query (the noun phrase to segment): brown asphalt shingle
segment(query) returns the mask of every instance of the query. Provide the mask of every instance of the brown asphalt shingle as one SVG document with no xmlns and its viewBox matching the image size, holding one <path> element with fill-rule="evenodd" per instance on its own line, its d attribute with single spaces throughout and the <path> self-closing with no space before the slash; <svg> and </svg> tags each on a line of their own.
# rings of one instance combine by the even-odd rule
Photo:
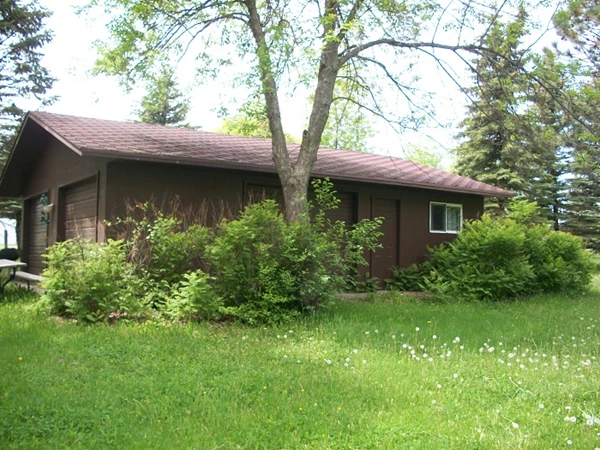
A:
<svg viewBox="0 0 600 450">
<path fill-rule="evenodd" d="M 101 156 L 123 159 L 154 161 L 266 172 L 276 172 L 271 156 L 271 140 L 233 136 L 193 130 L 140 123 L 122 122 L 70 116 L 41 112 L 31 112 L 28 116 L 74 150 L 86 156 Z M 334 179 L 389 185 L 415 187 L 492 196 L 513 196 L 511 192 L 483 183 L 418 164 L 400 158 L 325 148 L 320 148 L 312 174 L 319 177 L 328 176 Z M 299 146 L 295 144 L 287 144 L 293 158 L 297 153 Z"/>
</svg>

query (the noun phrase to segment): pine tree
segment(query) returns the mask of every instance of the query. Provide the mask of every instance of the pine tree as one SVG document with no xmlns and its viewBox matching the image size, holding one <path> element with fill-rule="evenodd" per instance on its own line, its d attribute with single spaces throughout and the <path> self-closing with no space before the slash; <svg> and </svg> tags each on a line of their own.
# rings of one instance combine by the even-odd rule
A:
<svg viewBox="0 0 600 450">
<path fill-rule="evenodd" d="M 24 110 L 18 105 L 22 99 L 33 98 L 47 104 L 53 100 L 45 95 L 51 89 L 54 80 L 41 63 L 42 55 L 40 51 L 43 46 L 51 41 L 52 37 L 51 33 L 45 29 L 45 21 L 50 14 L 38 5 L 36 0 L 26 3 L 14 0 L 0 0 L 0 170 L 4 167 L 15 140 L 18 127 L 24 116 Z M 1 200 L 0 205 L 0 216 L 14 219 L 18 222 L 20 218 L 21 204 L 15 200 Z"/>
<path fill-rule="evenodd" d="M 574 123 L 572 132 L 574 151 L 569 168 L 569 177 L 568 182 L 569 190 L 567 198 L 567 212 L 564 223 L 564 228 L 572 233 L 583 237 L 589 247 L 600 251 L 600 80 L 594 78 L 578 92 L 576 100 L 582 112 L 579 120 Z"/>
<path fill-rule="evenodd" d="M 494 51 L 475 60 L 476 85 L 467 91 L 474 100 L 468 110 L 469 117 L 462 122 L 463 130 L 459 136 L 465 140 L 456 148 L 457 160 L 455 170 L 461 175 L 468 177 L 522 194 L 526 192 L 529 180 L 535 175 L 530 172 L 533 166 L 531 156 L 524 148 L 526 136 L 530 135 L 527 124 L 519 114 L 526 91 L 526 80 L 522 74 L 526 61 L 525 52 L 519 48 L 522 38 L 526 32 L 525 26 L 526 16 L 523 9 L 515 22 L 506 24 L 495 22 L 484 39 L 486 45 Z M 486 205 L 489 209 L 497 212 L 504 209 L 506 200 L 490 199 Z"/>
<path fill-rule="evenodd" d="M 168 67 L 163 65 L 158 76 L 152 78 L 148 86 L 148 91 L 141 101 L 141 108 L 138 112 L 140 120 L 145 123 L 150 123 L 175 126 L 187 126 L 184 122 L 189 111 L 189 101 L 179 89 L 173 70 Z"/>
<path fill-rule="evenodd" d="M 536 169 L 536 176 L 530 179 L 526 191 L 527 198 L 538 203 L 543 214 L 552 225 L 555 230 L 559 230 L 565 212 L 566 182 L 565 177 L 569 170 L 569 162 L 572 158 L 572 131 L 575 118 L 572 109 L 573 81 L 573 71 L 577 67 L 567 64 L 563 64 L 557 61 L 557 54 L 546 48 L 542 55 L 536 55 L 533 59 L 536 67 L 531 75 L 544 80 L 544 89 L 537 85 L 530 85 L 528 99 L 527 112 L 523 116 L 524 120 L 528 121 L 531 134 L 528 138 L 526 148 Z"/>
</svg>

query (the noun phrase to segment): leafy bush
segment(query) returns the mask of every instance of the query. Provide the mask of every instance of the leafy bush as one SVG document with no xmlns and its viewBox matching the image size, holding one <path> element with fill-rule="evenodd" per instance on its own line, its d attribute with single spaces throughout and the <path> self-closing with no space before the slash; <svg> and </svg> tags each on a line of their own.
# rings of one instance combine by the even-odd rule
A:
<svg viewBox="0 0 600 450">
<path fill-rule="evenodd" d="M 414 264 L 407 267 L 396 267 L 392 268 L 392 277 L 385 279 L 387 289 L 393 291 L 409 291 L 414 292 L 423 290 L 424 275 L 424 271 L 421 265 Z"/>
<path fill-rule="evenodd" d="M 215 279 L 215 288 L 225 302 L 225 313 L 248 322 L 264 321 L 269 322 L 281 320 L 318 307 L 329 300 L 342 289 L 351 270 L 363 261 L 363 251 L 375 247 L 379 233 L 369 231 L 377 226 L 371 221 L 363 221 L 348 231 L 342 222 L 331 223 L 325 217 L 323 212 L 318 212 L 312 224 L 309 220 L 288 224 L 279 211 L 279 207 L 273 200 L 266 200 L 260 203 L 248 206 L 238 220 L 221 222 L 215 233 L 215 237 L 206 256 Z M 326 194 L 321 192 L 321 199 L 325 201 Z"/>
<path fill-rule="evenodd" d="M 572 290 L 580 290 L 586 287 L 590 283 L 594 268 L 589 253 L 582 250 L 583 242 L 580 238 L 567 233 L 551 231 L 547 228 L 537 226 L 528 229 L 525 246 L 536 277 L 536 289 L 543 292 L 554 292 Z"/>
<path fill-rule="evenodd" d="M 469 222 L 455 240 L 448 244 L 432 249 L 428 260 L 424 287 L 440 295 L 455 298 L 497 300 L 538 292 L 554 292 L 585 288 L 591 280 L 592 266 L 579 238 L 563 233 L 553 231 L 542 225 L 528 226 L 509 218 L 492 218 L 485 215 L 481 220 Z"/>
<path fill-rule="evenodd" d="M 44 291 L 43 300 L 53 313 L 74 318 L 83 322 L 94 322 L 107 320 L 112 313 L 138 314 L 144 309 L 132 287 L 136 285 L 133 275 L 133 266 L 126 261 L 126 249 L 123 242 L 110 240 L 105 244 L 98 244 L 83 240 L 70 240 L 56 244 L 49 248 L 46 257 L 47 266 L 42 283 Z"/>
<path fill-rule="evenodd" d="M 223 219 L 212 229 L 199 225 L 190 225 L 180 218 L 165 216 L 151 204 L 136 205 L 136 214 L 118 223 L 123 240 L 99 244 L 70 241 L 58 244 L 48 251 L 45 287 L 48 301 L 55 313 L 92 321 L 105 319 L 113 312 L 152 308 L 170 318 L 189 320 L 213 319 L 224 316 L 236 318 L 248 322 L 275 322 L 321 306 L 342 290 L 348 278 L 356 275 L 358 265 L 365 264 L 364 252 L 377 248 L 381 219 L 363 220 L 347 231 L 345 223 L 328 221 L 322 209 L 313 214 L 313 218 L 293 223 L 285 221 L 277 204 L 270 199 L 247 207 L 236 220 Z M 327 208 L 335 208 L 340 204 L 328 179 L 315 182 L 317 202 Z"/>
<path fill-rule="evenodd" d="M 177 290 L 173 294 L 166 303 L 164 308 L 166 315 L 177 320 L 194 321 L 198 321 L 208 319 L 217 319 L 222 315 L 221 311 L 223 304 L 223 299 L 217 295 L 213 287 L 210 283 L 213 279 L 208 275 L 200 270 L 184 274 L 184 279 Z"/>
</svg>

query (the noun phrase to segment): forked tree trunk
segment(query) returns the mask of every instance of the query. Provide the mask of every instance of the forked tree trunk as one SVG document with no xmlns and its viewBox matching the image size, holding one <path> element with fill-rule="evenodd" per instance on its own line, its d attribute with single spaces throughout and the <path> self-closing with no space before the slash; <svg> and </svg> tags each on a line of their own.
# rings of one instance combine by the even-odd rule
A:
<svg viewBox="0 0 600 450">
<path fill-rule="evenodd" d="M 303 179 L 291 177 L 286 180 L 280 177 L 284 197 L 285 207 L 285 217 L 288 222 L 307 220 L 308 216 L 308 203 L 307 196 L 309 177 L 303 178 Z"/>
</svg>

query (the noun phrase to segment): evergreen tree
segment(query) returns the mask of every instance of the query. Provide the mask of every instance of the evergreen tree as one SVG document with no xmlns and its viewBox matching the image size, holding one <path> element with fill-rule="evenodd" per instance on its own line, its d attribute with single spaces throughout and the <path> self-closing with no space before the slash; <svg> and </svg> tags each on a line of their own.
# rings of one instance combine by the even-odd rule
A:
<svg viewBox="0 0 600 450">
<path fill-rule="evenodd" d="M 599 79 L 593 79 L 577 93 L 577 101 L 583 113 L 573 127 L 572 131 L 574 151 L 569 168 L 569 189 L 567 199 L 567 212 L 564 223 L 564 228 L 569 231 L 584 238 L 588 246 L 598 251 L 600 250 L 600 83 Z"/>
<path fill-rule="evenodd" d="M 564 7 L 564 8 L 556 13 L 553 19 L 557 31 L 561 37 L 574 45 L 574 51 L 570 50 L 566 52 L 567 56 L 578 60 L 588 66 L 597 73 L 600 69 L 600 6 L 597 0 L 569 0 Z"/>
<path fill-rule="evenodd" d="M 514 22 L 506 24 L 497 21 L 491 25 L 489 33 L 484 37 L 485 45 L 494 51 L 476 59 L 475 66 L 475 86 L 467 90 L 474 102 L 468 108 L 469 117 L 462 122 L 463 130 L 459 136 L 465 140 L 456 149 L 457 158 L 455 170 L 458 174 L 513 191 L 522 194 L 526 193 L 528 182 L 535 174 L 531 173 L 534 166 L 531 153 L 525 150 L 524 140 L 530 135 L 526 122 L 519 116 L 526 90 L 526 80 L 522 73 L 526 62 L 525 52 L 519 48 L 522 38 L 526 32 L 525 26 L 526 18 L 525 10 L 521 9 L 519 16 Z M 489 199 L 486 205 L 488 209 L 497 211 L 505 209 L 505 199 Z"/>
<path fill-rule="evenodd" d="M 143 98 L 141 102 L 141 108 L 138 112 L 140 120 L 145 123 L 150 123 L 175 126 L 187 126 L 184 122 L 189 111 L 189 101 L 179 89 L 173 70 L 168 67 L 163 65 L 158 76 L 152 78 L 149 84 L 147 93 Z"/>
<path fill-rule="evenodd" d="M 559 230 L 565 210 L 566 182 L 565 177 L 569 170 L 569 162 L 572 156 L 572 135 L 573 123 L 576 119 L 572 110 L 572 87 L 574 66 L 558 62 L 556 53 L 546 48 L 542 55 L 533 57 L 536 67 L 532 75 L 544 80 L 544 89 L 537 85 L 530 85 L 528 99 L 527 112 L 523 116 L 523 120 L 528 122 L 531 133 L 527 138 L 526 148 L 535 167 L 535 176 L 529 180 L 526 192 L 528 199 L 537 202 L 543 215 L 549 220 L 555 230 Z"/>
<path fill-rule="evenodd" d="M 27 3 L 15 0 L 0 0 L 0 170 L 4 167 L 15 140 L 18 127 L 24 115 L 24 110 L 18 105 L 22 99 L 34 98 L 48 104 L 52 100 L 45 95 L 55 81 L 41 63 L 41 48 L 52 40 L 52 34 L 45 29 L 45 21 L 50 14 L 39 6 L 35 0 Z M 13 200 L 1 200 L 0 205 L 0 216 L 19 220 L 21 207 L 20 202 Z"/>
</svg>

